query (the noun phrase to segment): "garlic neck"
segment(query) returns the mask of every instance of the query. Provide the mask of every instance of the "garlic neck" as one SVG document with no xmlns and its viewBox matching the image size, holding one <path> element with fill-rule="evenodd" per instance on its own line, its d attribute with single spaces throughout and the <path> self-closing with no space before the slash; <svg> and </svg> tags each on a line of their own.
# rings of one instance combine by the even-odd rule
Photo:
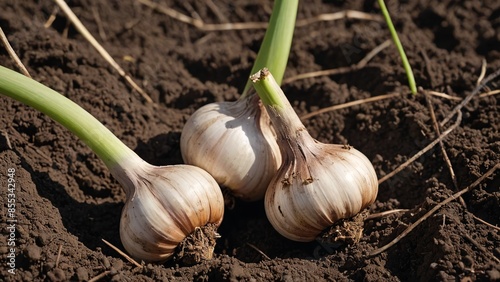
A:
<svg viewBox="0 0 500 282">
<path fill-rule="evenodd" d="M 299 178 L 304 185 L 313 182 L 313 176 L 311 172 L 310 163 L 307 159 L 311 157 L 311 152 L 312 146 L 315 146 L 315 140 L 311 137 L 287 100 L 284 108 L 280 108 L 271 106 L 267 106 L 269 116 L 277 132 L 277 140 L 283 160 L 280 170 L 286 170 L 283 181 L 290 184 L 293 178 Z"/>
</svg>

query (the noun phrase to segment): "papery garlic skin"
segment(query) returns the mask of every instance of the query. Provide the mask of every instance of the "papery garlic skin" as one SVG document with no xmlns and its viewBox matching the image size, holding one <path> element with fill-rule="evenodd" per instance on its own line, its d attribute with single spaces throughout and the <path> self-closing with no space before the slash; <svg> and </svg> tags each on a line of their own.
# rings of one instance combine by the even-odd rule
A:
<svg viewBox="0 0 500 282">
<path fill-rule="evenodd" d="M 185 163 L 201 167 L 210 173 L 220 185 L 229 189 L 234 196 L 246 201 L 253 201 L 262 199 L 269 183 L 281 163 L 281 158 L 273 129 L 269 126 L 269 117 L 261 104 L 257 95 L 250 95 L 234 102 L 222 102 L 207 104 L 196 111 L 187 121 L 182 131 L 180 144 L 182 156 Z"/>
<path fill-rule="evenodd" d="M 156 261 L 166 261 L 174 254 L 177 246 L 188 236 L 196 230 L 212 223 L 218 228 L 222 220 L 224 211 L 224 202 L 221 190 L 215 180 L 205 171 L 199 168 L 187 165 L 157 166 L 150 165 L 144 161 L 135 159 L 133 165 L 126 166 L 135 168 L 124 170 L 120 168 L 112 170 L 113 174 L 123 186 L 127 194 L 127 200 L 122 211 L 120 226 L 120 236 L 122 243 L 126 250 L 133 258 L 147 262 Z M 202 257 L 210 260 L 213 250 L 213 246 L 201 246 Z M 207 234 L 207 236 L 215 238 L 218 234 Z"/>
<path fill-rule="evenodd" d="M 278 171 L 277 176 L 273 179 L 265 196 L 265 208 L 267 217 L 275 229 L 282 235 L 291 240 L 303 242 L 313 241 L 323 230 L 334 224 L 337 220 L 354 216 L 375 201 L 378 190 L 378 183 L 376 174 L 369 160 L 360 152 L 353 148 L 340 145 L 324 144 L 314 141 L 308 142 L 299 148 L 300 154 L 295 157 L 284 158 L 284 166 Z"/>
<path fill-rule="evenodd" d="M 378 191 L 378 179 L 375 171 L 369 160 L 359 151 L 349 146 L 326 144 L 321 143 L 310 136 L 281 89 L 272 76 L 268 69 L 265 68 L 250 77 L 266 108 L 277 134 L 277 139 L 282 157 L 282 163 L 277 173 L 270 183 L 266 193 L 264 202 L 266 214 L 273 227 L 283 236 L 291 240 L 306 242 L 314 240 L 323 230 L 331 226 L 337 220 L 354 216 L 369 205 L 374 202 Z"/>
</svg>

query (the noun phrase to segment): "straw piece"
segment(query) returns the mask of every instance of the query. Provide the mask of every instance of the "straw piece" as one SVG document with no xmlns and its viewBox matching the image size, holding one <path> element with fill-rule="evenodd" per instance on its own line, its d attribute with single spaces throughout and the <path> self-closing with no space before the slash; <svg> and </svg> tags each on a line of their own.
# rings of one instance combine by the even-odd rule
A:
<svg viewBox="0 0 500 282">
<path fill-rule="evenodd" d="M 132 86 L 132 88 L 139 92 L 147 102 L 151 103 L 153 102 L 149 95 L 140 87 L 135 83 L 132 79 L 118 64 L 111 56 L 97 41 L 90 33 L 66 3 L 64 0 L 53 0 L 56 2 L 76 28 L 84 37 L 99 53 L 124 79 Z"/>
</svg>

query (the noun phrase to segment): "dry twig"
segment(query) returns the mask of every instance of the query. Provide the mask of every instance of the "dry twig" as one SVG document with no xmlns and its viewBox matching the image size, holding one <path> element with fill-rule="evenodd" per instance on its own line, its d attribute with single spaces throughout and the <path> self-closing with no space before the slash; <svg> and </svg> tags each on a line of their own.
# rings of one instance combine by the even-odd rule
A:
<svg viewBox="0 0 500 282">
<path fill-rule="evenodd" d="M 392 209 L 394 210 L 390 210 L 382 212 L 372 214 L 368 215 L 364 220 L 366 220 L 364 221 L 372 219 L 386 216 L 392 214 L 402 212 L 406 212 L 409 210 L 407 209 Z"/>
<path fill-rule="evenodd" d="M 477 87 L 478 86 L 482 83 L 480 82 L 484 79 L 486 72 L 487 62 L 483 57 L 482 62 L 481 71 L 476 83 Z"/>
<path fill-rule="evenodd" d="M 132 88 L 139 92 L 146 101 L 150 103 L 153 101 L 146 92 L 134 82 L 132 78 L 127 74 L 111 56 L 97 41 L 90 33 L 68 6 L 64 0 L 53 0 L 56 2 L 76 28 L 85 38 L 114 69 L 132 86 Z"/>
<path fill-rule="evenodd" d="M 24 65 L 11 46 L 6 36 L 1 27 L 0 28 L 0 38 L 2 41 L 9 55 L 15 62 L 18 67 L 24 75 L 31 78 L 31 76 Z"/>
<path fill-rule="evenodd" d="M 62 244 L 59 245 L 59 246 L 57 255 L 55 265 L 56 269 L 58 267 L 61 255 L 62 249 Z"/>
<path fill-rule="evenodd" d="M 136 266 L 140 268 L 143 268 L 143 266 L 137 262 L 125 253 L 115 246 L 110 243 L 104 239 L 101 240 L 110 247 L 121 255 L 128 261 Z"/>
<path fill-rule="evenodd" d="M 381 44 L 376 47 L 371 51 L 361 60 L 357 64 L 346 67 L 341 67 L 333 69 L 330 69 L 312 72 L 300 74 L 283 80 L 283 84 L 290 83 L 297 80 L 315 77 L 332 75 L 343 74 L 359 70 L 365 67 L 370 60 L 384 49 L 391 45 L 391 40 L 386 40 Z"/>
<path fill-rule="evenodd" d="M 450 160 L 448 156 L 443 143 L 442 140 L 439 143 L 444 160 L 447 166 L 455 188 L 456 189 L 458 190 L 458 185 L 456 176 Z M 429 96 L 425 91 L 424 95 L 427 102 L 430 114 L 433 124 L 434 129 L 439 137 L 440 133 L 441 135 L 441 130 L 437 121 L 436 118 L 433 106 L 432 107 L 432 102 Z M 465 204 L 462 198 L 461 200 L 462 204 L 466 205 Z"/>
<path fill-rule="evenodd" d="M 254 245 L 250 243 L 247 242 L 246 244 L 248 245 L 261 254 L 262 257 L 267 260 L 271 260 L 271 258 L 264 253 L 264 252 L 259 249 Z"/>
<path fill-rule="evenodd" d="M 452 117 L 455 113 L 459 112 L 473 97 L 478 94 L 480 90 L 488 84 L 492 80 L 500 75 L 500 69 L 498 69 L 498 70 L 491 74 L 480 82 L 480 83 L 461 103 L 457 105 L 447 117 L 442 121 L 441 120 L 440 126 L 442 126 L 448 122 Z"/>
<path fill-rule="evenodd" d="M 111 271 L 109 270 L 107 270 L 103 272 L 89 280 L 88 282 L 94 282 L 98 281 L 111 273 Z"/>
<path fill-rule="evenodd" d="M 458 112 L 457 118 L 456 122 L 445 131 L 436 139 L 409 159 L 394 170 L 383 177 L 379 179 L 379 184 L 383 183 L 384 182 L 388 179 L 392 177 L 401 171 L 413 162 L 432 148 L 438 143 L 442 140 L 450 133 L 460 124 L 462 117 L 462 113 Z"/>
<path fill-rule="evenodd" d="M 402 95 L 399 93 L 389 93 L 391 94 L 386 94 L 368 98 L 353 101 L 342 104 L 336 105 L 318 110 L 301 116 L 300 119 L 304 120 L 323 113 L 340 109 L 351 107 L 357 105 L 383 100 L 400 96 Z"/>
<path fill-rule="evenodd" d="M 139 3 L 158 11 L 176 20 L 193 26 L 204 31 L 219 31 L 236 30 L 259 29 L 266 29 L 269 24 L 266 22 L 250 22 L 230 23 L 210 24 L 203 22 L 203 20 L 187 16 L 169 7 L 154 2 L 150 0 L 138 0 Z M 383 21 L 382 16 L 365 13 L 359 11 L 347 10 L 339 12 L 319 15 L 308 19 L 300 19 L 296 21 L 296 27 L 301 27 L 323 21 L 333 21 L 347 18 L 376 21 Z"/>
<path fill-rule="evenodd" d="M 498 226 L 496 226 L 478 217 L 474 215 L 473 214 L 473 218 L 482 223 L 498 231 L 500 231 L 500 227 Z"/>
<path fill-rule="evenodd" d="M 456 199 L 460 197 L 465 193 L 471 190 L 478 185 L 485 179 L 494 173 L 496 169 L 500 168 L 500 163 L 499 163 L 489 170 L 482 176 L 469 186 L 458 192 L 452 195 L 448 198 L 441 202 L 435 206 L 420 218 L 414 223 L 408 226 L 406 230 L 404 231 L 389 243 L 382 247 L 375 250 L 371 252 L 368 256 L 374 256 L 379 254 L 385 251 L 394 245 L 398 242 L 415 228 L 429 217 L 435 212 L 443 206 Z M 495 258 L 497 261 L 499 260 Z"/>
<path fill-rule="evenodd" d="M 7 132 L 8 131 L 1 130 L 0 131 L 5 138 L 7 147 L 11 150 L 12 150 L 12 147 L 9 136 Z"/>
</svg>

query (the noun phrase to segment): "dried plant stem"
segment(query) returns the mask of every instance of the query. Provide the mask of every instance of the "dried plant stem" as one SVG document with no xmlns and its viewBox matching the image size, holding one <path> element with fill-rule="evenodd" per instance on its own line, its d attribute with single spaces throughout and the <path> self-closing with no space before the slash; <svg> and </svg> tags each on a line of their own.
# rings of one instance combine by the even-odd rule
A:
<svg viewBox="0 0 500 282">
<path fill-rule="evenodd" d="M 57 13 L 59 12 L 59 8 L 57 5 L 53 10 L 51 14 L 47 20 L 44 25 L 45 28 L 49 28 L 53 23 L 57 17 Z"/>
<path fill-rule="evenodd" d="M 261 254 L 262 257 L 267 260 L 271 260 L 272 259 L 268 256 L 262 251 L 254 245 L 250 243 L 247 242 L 246 244 L 255 250 L 260 254 Z"/>
<path fill-rule="evenodd" d="M 137 262 L 125 253 L 115 246 L 110 243 L 104 239 L 101 240 L 110 247 L 121 255 L 128 261 L 136 266 L 140 268 L 143 268 L 143 266 Z"/>
<path fill-rule="evenodd" d="M 342 19 L 346 18 L 364 20 L 383 22 L 383 18 L 378 15 L 370 14 L 358 11 L 350 10 L 338 11 L 340 12 L 322 14 L 309 18 L 297 20 L 296 27 L 301 27 L 309 25 L 315 23 L 325 21 L 333 21 Z"/>
<path fill-rule="evenodd" d="M 432 148 L 438 143 L 442 140 L 450 133 L 460 124 L 462 117 L 462 113 L 458 112 L 457 118 L 456 122 L 445 131 L 436 139 L 409 159 L 394 170 L 383 177 L 379 179 L 379 184 L 383 183 L 384 182 L 388 179 L 392 177 L 401 171 L 413 162 Z"/>
<path fill-rule="evenodd" d="M 318 110 L 304 115 L 300 117 L 302 121 L 303 120 L 307 119 L 320 114 L 327 112 L 350 107 L 357 105 L 383 100 L 401 96 L 403 94 L 397 93 L 389 93 L 391 94 L 386 94 L 368 98 L 353 101 L 342 104 L 336 105 Z"/>
<path fill-rule="evenodd" d="M 372 214 L 368 215 L 364 220 L 366 220 L 364 221 L 372 219 L 386 216 L 392 214 L 397 213 L 410 211 L 407 209 L 392 209 L 394 210 L 390 210 L 382 212 Z"/>
<path fill-rule="evenodd" d="M 193 26 L 204 31 L 221 31 L 236 30 L 259 29 L 266 29 L 269 24 L 266 22 L 251 22 L 231 23 L 209 24 L 202 21 L 202 20 L 187 16 L 175 10 L 164 5 L 159 4 L 150 0 L 137 0 L 139 3 L 158 11 L 176 20 Z M 301 27 L 323 21 L 333 21 L 345 18 L 376 21 L 383 21 L 382 17 L 379 16 L 358 11 L 347 10 L 335 13 L 323 14 L 310 18 L 299 20 L 296 21 L 296 27 Z"/>
<path fill-rule="evenodd" d="M 87 282 L 94 282 L 98 281 L 111 273 L 111 272 L 112 271 L 109 270 L 105 271 L 94 277 Z"/>
<path fill-rule="evenodd" d="M 486 73 L 487 61 L 483 58 L 482 60 L 481 71 L 476 83 L 477 87 L 478 86 L 482 83 L 481 82 L 484 78 Z"/>
<path fill-rule="evenodd" d="M 371 51 L 361 60 L 357 64 L 346 67 L 341 67 L 337 68 L 305 73 L 290 77 L 284 80 L 283 79 L 283 84 L 292 82 L 298 80 L 315 77 L 332 75 L 343 74 L 359 70 L 365 67 L 369 61 L 384 49 L 391 45 L 391 40 L 386 40 L 381 44 L 376 47 Z"/>
<path fill-rule="evenodd" d="M 473 183 L 469 186 L 458 192 L 452 195 L 448 198 L 441 202 L 435 206 L 415 222 L 407 227 L 407 229 L 386 245 L 371 252 L 368 256 L 374 256 L 379 254 L 385 251 L 394 245 L 398 242 L 415 228 L 443 206 L 456 199 L 460 197 L 465 193 L 472 190 L 475 187 L 496 171 L 496 169 L 500 168 L 500 163 L 498 163 L 479 178 Z"/>
<path fill-rule="evenodd" d="M 56 269 L 58 267 L 61 255 L 62 249 L 62 244 L 59 245 L 59 246 L 57 255 L 55 265 Z"/>
<path fill-rule="evenodd" d="M 477 86 L 475 88 L 461 103 L 457 105 L 447 117 L 442 121 L 441 120 L 440 126 L 442 126 L 448 122 L 454 114 L 460 111 L 473 97 L 479 93 L 479 91 L 491 81 L 500 75 L 500 69 L 496 70 L 496 71 L 485 78 L 481 80 L 480 84 Z"/>
<path fill-rule="evenodd" d="M 146 92 L 133 81 L 133 80 L 120 66 L 111 56 L 97 41 L 90 33 L 68 6 L 64 0 L 54 0 L 59 6 L 76 28 L 84 37 L 115 70 L 140 94 L 147 102 L 151 103 L 153 101 Z"/>
<path fill-rule="evenodd" d="M 368 98 L 364 99 L 361 99 L 345 103 L 332 106 L 315 111 L 301 116 L 301 119 L 304 120 L 315 116 L 324 113 L 332 111 L 350 107 L 366 103 L 389 99 L 401 96 L 404 94 L 396 93 L 389 93 L 391 94 L 386 94 Z M 458 97 L 451 96 L 447 94 L 434 91 L 426 91 L 427 94 L 438 97 L 450 100 L 456 100 L 461 101 L 462 99 Z M 500 90 L 492 90 L 492 91 L 480 94 L 478 97 L 482 98 L 494 95 L 500 94 Z"/>
<path fill-rule="evenodd" d="M 9 55 L 14 61 L 18 67 L 24 75 L 31 78 L 31 76 L 26 68 L 11 46 L 6 36 L 1 27 L 0 28 L 0 38 L 2 41 Z"/>
<path fill-rule="evenodd" d="M 439 143 L 444 160 L 448 168 L 453 183 L 456 190 L 458 190 L 458 185 L 456 175 L 453 168 L 450 160 L 448 156 L 443 143 L 442 140 Z M 432 102 L 428 94 L 424 92 L 424 95 L 426 99 L 433 124 L 434 129 L 439 137 L 440 133 L 441 135 L 441 131 L 435 115 L 434 109 L 432 105 Z M 463 199 L 462 198 L 461 201 L 464 205 Z"/>
<path fill-rule="evenodd" d="M 0 130 L 1 134 L 5 137 L 6 143 L 8 149 L 12 150 L 12 147 L 9 136 L 7 132 L 8 131 Z"/>
<path fill-rule="evenodd" d="M 483 224 L 484 224 L 498 231 L 500 231 L 500 227 L 498 226 L 496 226 L 478 217 L 474 215 L 473 214 L 474 219 L 475 219 Z"/>
</svg>

